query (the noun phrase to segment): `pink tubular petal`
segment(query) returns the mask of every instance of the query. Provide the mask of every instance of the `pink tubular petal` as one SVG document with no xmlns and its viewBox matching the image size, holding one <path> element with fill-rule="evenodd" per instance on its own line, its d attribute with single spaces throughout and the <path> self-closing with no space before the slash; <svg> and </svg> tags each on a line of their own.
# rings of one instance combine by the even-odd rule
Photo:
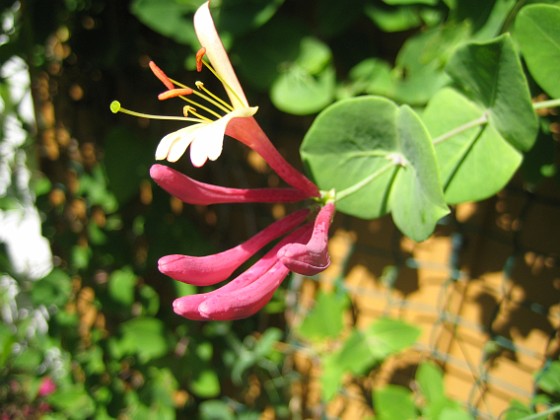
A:
<svg viewBox="0 0 560 420">
<path fill-rule="evenodd" d="M 212 296 L 200 303 L 198 307 L 199 313 L 205 318 L 211 320 L 235 320 L 245 318 L 254 314 L 264 307 L 270 300 L 276 290 L 289 273 L 289 269 L 285 267 L 281 262 L 277 261 L 274 265 L 260 276 L 260 278 L 244 288 L 225 295 Z"/>
<path fill-rule="evenodd" d="M 334 203 L 331 202 L 326 204 L 320 211 L 315 220 L 312 236 L 307 244 L 295 243 L 285 245 L 279 251 L 277 255 L 280 261 L 290 270 L 303 275 L 310 276 L 317 274 L 325 269 L 329 266 L 330 262 L 328 251 L 328 232 L 335 208 Z"/>
<path fill-rule="evenodd" d="M 283 180 L 293 187 L 299 189 L 308 197 L 320 197 L 318 187 L 300 172 L 287 162 L 273 145 L 253 116 L 244 118 L 233 118 L 226 127 L 226 134 L 246 145 L 257 152 Z"/>
<path fill-rule="evenodd" d="M 306 241 L 309 237 L 312 227 L 310 223 L 297 229 L 277 244 L 256 263 L 229 283 L 211 292 L 187 296 L 176 299 L 173 305 L 175 313 L 188 319 L 196 320 L 209 319 L 238 319 L 244 316 L 248 316 L 257 311 L 269 301 L 278 286 L 289 272 L 285 267 L 277 266 L 278 260 L 276 255 L 280 248 L 288 243 L 292 243 L 299 240 Z M 255 282 L 259 282 L 255 287 L 247 288 Z M 227 304 L 230 299 L 233 304 Z M 287 273 L 282 277 L 283 272 Z"/>
<path fill-rule="evenodd" d="M 173 169 L 163 165 L 157 164 L 153 164 L 150 170 L 150 175 L 155 182 L 166 191 L 188 204 L 201 205 L 206 205 L 226 203 L 242 203 L 257 202 L 261 203 L 280 202 L 296 202 L 308 198 L 302 191 L 290 188 L 268 188 L 246 189 L 230 188 L 199 182 Z"/>
<path fill-rule="evenodd" d="M 233 248 L 216 254 L 200 257 L 174 254 L 165 256 L 159 259 L 158 268 L 160 272 L 171 277 L 176 280 L 198 286 L 205 286 L 215 284 L 226 279 L 242 264 L 267 244 L 290 231 L 303 222 L 309 213 L 308 209 L 302 209 L 287 216 L 273 223 L 243 243 Z"/>
</svg>

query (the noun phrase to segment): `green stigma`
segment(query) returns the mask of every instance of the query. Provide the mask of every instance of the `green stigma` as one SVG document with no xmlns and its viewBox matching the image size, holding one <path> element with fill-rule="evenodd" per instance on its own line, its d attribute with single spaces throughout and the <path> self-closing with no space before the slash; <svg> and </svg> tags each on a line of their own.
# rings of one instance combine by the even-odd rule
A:
<svg viewBox="0 0 560 420">
<path fill-rule="evenodd" d="M 121 109 L 121 105 L 119 101 L 118 101 L 115 100 L 111 102 L 110 107 L 111 112 L 115 114 L 119 112 Z"/>
</svg>

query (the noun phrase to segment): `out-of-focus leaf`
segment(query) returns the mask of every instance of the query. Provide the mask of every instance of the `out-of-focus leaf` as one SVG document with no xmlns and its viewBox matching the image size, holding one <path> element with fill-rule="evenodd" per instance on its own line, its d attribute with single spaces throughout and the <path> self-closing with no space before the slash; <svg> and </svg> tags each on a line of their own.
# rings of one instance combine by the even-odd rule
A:
<svg viewBox="0 0 560 420">
<path fill-rule="evenodd" d="M 222 0 L 215 18 L 216 24 L 220 31 L 225 31 L 234 35 L 238 35 L 243 34 L 260 27 L 267 23 L 274 15 L 278 9 L 284 2 L 284 0 L 273 0 L 262 2 L 251 0 Z"/>
<path fill-rule="evenodd" d="M 452 400 L 445 395 L 443 380 L 443 374 L 440 368 L 432 362 L 424 362 L 419 367 L 416 374 L 416 381 L 425 400 L 425 404 L 422 411 L 425 417 L 431 419 L 436 419 L 445 418 L 451 420 L 454 415 L 459 419 L 469 418 L 466 412 L 463 411 L 458 403 Z"/>
<path fill-rule="evenodd" d="M 533 77 L 549 96 L 560 99 L 560 84 L 558 80 L 558 70 L 560 66 L 560 5 L 536 4 L 523 7 L 516 18 L 514 35 L 518 42 L 530 72 Z"/>
<path fill-rule="evenodd" d="M 553 395 L 560 395 L 560 361 L 553 361 L 538 373 L 536 382 L 539 387 L 544 391 Z"/>
<path fill-rule="evenodd" d="M 34 283 L 31 292 L 31 298 L 35 306 L 43 304 L 48 307 L 48 306 L 52 305 L 60 308 L 65 304 L 70 296 L 72 287 L 70 276 L 60 268 L 54 268 L 48 275 Z"/>
<path fill-rule="evenodd" d="M 334 68 L 329 65 L 331 58 L 331 53 L 328 47 L 317 39 L 306 37 L 300 41 L 299 56 L 291 63 L 286 63 L 286 69 L 273 83 L 270 93 L 272 101 L 277 108 L 286 112 L 298 115 L 310 114 L 319 111 L 328 105 L 333 99 L 335 91 L 335 75 Z"/>
<path fill-rule="evenodd" d="M 423 396 L 428 404 L 445 398 L 444 392 L 443 375 L 441 369 L 432 362 L 424 362 L 418 367 L 415 379 Z"/>
<path fill-rule="evenodd" d="M 363 331 L 355 330 L 348 338 L 340 349 L 334 353 L 327 355 L 323 360 L 323 373 L 321 379 L 323 398 L 327 401 L 333 397 L 340 385 L 343 373 L 350 373 L 357 374 L 364 373 L 367 368 L 382 361 L 389 356 L 405 349 L 413 344 L 420 335 L 419 329 L 399 320 L 389 319 L 380 319 Z"/>
<path fill-rule="evenodd" d="M 109 278 L 108 288 L 109 296 L 117 303 L 126 307 L 130 307 L 134 301 L 134 296 L 135 286 L 137 282 L 137 278 L 133 271 L 128 267 L 122 268 L 124 269 L 114 271 Z"/>
<path fill-rule="evenodd" d="M 50 394 L 47 398 L 47 402 L 70 419 L 81 419 L 91 416 L 95 410 L 95 404 L 83 386 L 75 385 L 74 386 L 57 389 L 56 393 Z"/>
<path fill-rule="evenodd" d="M 266 25 L 242 39 L 233 46 L 232 53 L 236 68 L 242 78 L 249 84 L 262 91 L 268 91 L 274 82 L 288 65 L 298 58 L 301 40 L 307 36 L 308 28 L 297 20 L 280 16 L 273 19 Z M 290 30 L 286 31 L 287 26 Z"/>
<path fill-rule="evenodd" d="M 503 415 L 504 420 L 520 420 L 525 418 L 533 414 L 535 412 L 518 400 L 511 401 L 509 406 Z"/>
<path fill-rule="evenodd" d="M 117 348 L 121 354 L 133 354 L 138 355 L 139 360 L 143 363 L 162 356 L 169 350 L 169 346 L 165 332 L 165 328 L 163 322 L 156 318 L 142 317 L 138 317 L 127 321 L 121 324 L 120 329 L 122 337 L 117 344 Z"/>
<path fill-rule="evenodd" d="M 415 8 L 403 6 L 404 7 L 394 7 L 388 8 L 378 7 L 370 3 L 367 3 L 365 9 L 367 16 L 384 32 L 397 32 L 406 30 L 417 27 L 422 23 L 418 12 Z"/>
<path fill-rule="evenodd" d="M 308 340 L 319 340 L 336 337 L 342 332 L 343 326 L 343 318 L 344 312 L 348 305 L 349 301 L 345 294 L 325 293 L 322 292 L 318 294 L 316 302 L 312 309 L 306 316 L 297 330 L 298 334 L 302 337 Z"/>
<path fill-rule="evenodd" d="M 200 420 L 234 420 L 234 414 L 231 408 L 226 402 L 218 400 L 210 400 L 202 403 L 199 408 L 200 412 Z"/>
<path fill-rule="evenodd" d="M 194 31 L 194 27 L 192 17 L 198 6 L 205 2 L 203 0 L 134 0 L 130 6 L 131 13 L 137 17 L 140 21 L 153 30 L 180 43 L 196 46 L 198 42 Z"/>
<path fill-rule="evenodd" d="M 383 388 L 374 390 L 373 394 L 374 406 L 376 415 L 376 419 L 383 420 L 412 420 L 417 418 L 417 415 L 412 394 L 410 390 L 401 386 L 393 385 L 388 385 Z"/>
<path fill-rule="evenodd" d="M 191 381 L 189 386 L 193 393 L 202 398 L 208 398 L 217 397 L 219 394 L 221 389 L 220 386 L 220 381 L 216 372 L 216 371 L 209 366 L 197 373 L 197 374 Z"/>
<path fill-rule="evenodd" d="M 4 324 L 0 324 L 0 368 L 3 369 L 7 360 L 10 356 L 12 352 L 12 346 L 16 341 L 14 333 L 11 330 L 11 328 Z"/>
<path fill-rule="evenodd" d="M 143 284 L 139 289 L 139 300 L 142 304 L 143 310 L 143 315 L 148 316 L 155 316 L 159 310 L 160 304 L 160 299 L 159 295 L 156 290 L 147 284 Z"/>
</svg>

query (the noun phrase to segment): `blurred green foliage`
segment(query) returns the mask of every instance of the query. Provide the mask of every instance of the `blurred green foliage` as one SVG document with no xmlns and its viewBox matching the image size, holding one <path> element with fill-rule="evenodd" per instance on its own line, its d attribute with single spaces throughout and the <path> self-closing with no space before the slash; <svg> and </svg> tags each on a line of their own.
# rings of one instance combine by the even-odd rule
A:
<svg viewBox="0 0 560 420">
<path fill-rule="evenodd" d="M 155 99 L 160 87 L 145 68 L 149 56 L 170 74 L 189 78 L 198 46 L 191 19 L 201 0 L 54 0 L 3 0 L 0 7 L 5 32 L 0 38 L 0 64 L 19 57 L 28 67 L 36 124 L 25 121 L 4 77 L 0 81 L 3 111 L 0 117 L 1 142 L 7 138 L 6 118 L 13 116 L 29 134 L 21 147 L 31 173 L 31 191 L 42 219 L 43 234 L 51 244 L 55 268 L 40 280 L 15 271 L 3 246 L 0 252 L 2 283 L 0 295 L 5 321 L 0 327 L 0 404 L 3 415 L 53 418 L 254 418 L 271 409 L 279 419 L 311 414 L 290 412 L 290 391 L 301 373 L 284 369 L 296 348 L 291 335 L 317 351 L 325 403 L 342 391 L 344 373 L 360 379 L 373 372 L 386 358 L 415 344 L 418 329 L 395 319 L 381 319 L 362 330 L 343 322 L 351 304 L 343 293 L 318 294 L 315 304 L 298 325 L 288 325 L 282 315 L 286 305 L 282 291 L 263 313 L 236 323 L 193 323 L 174 316 L 170 304 L 175 297 L 194 292 L 194 288 L 163 277 L 157 271 L 157 258 L 170 253 L 203 254 L 237 241 L 272 218 L 266 209 L 248 209 L 252 222 L 242 233 L 232 228 L 240 216 L 235 210 L 185 208 L 151 185 L 148 174 L 157 140 L 175 126 L 125 120 L 111 115 L 107 107 L 114 97 L 126 98 L 135 108 L 159 113 L 166 108 Z M 531 186 L 558 174 L 552 156 L 551 125 L 558 118 L 547 112 L 535 119 L 529 99 L 543 93 L 557 98 L 557 85 L 560 1 L 360 0 L 269 1 L 223 0 L 211 2 L 216 22 L 251 102 L 256 100 L 279 148 L 295 149 L 307 133 L 302 154 L 320 187 L 333 188 L 330 179 L 356 181 L 332 171 L 340 157 L 366 148 L 376 127 L 390 128 L 393 135 L 373 135 L 387 153 L 402 152 L 417 172 L 387 177 L 381 188 L 374 188 L 377 208 L 371 208 L 372 196 L 358 194 L 345 210 L 359 217 L 376 217 L 397 208 L 396 224 L 411 237 L 421 240 L 431 233 L 444 205 L 495 195 L 521 165 Z M 403 413 L 431 418 L 469 418 L 462 406 L 445 396 L 440 371 L 433 363 L 420 364 L 415 377 L 418 392 L 394 385 L 368 392 L 377 418 L 402 418 Z M 197 177 L 264 184 L 270 179 L 251 171 L 250 180 L 236 174 L 249 169 L 239 148 L 230 150 L 213 169 L 198 172 Z M 552 361 L 535 376 L 535 401 L 553 405 L 559 402 L 558 361 Z M 472 131 L 427 153 L 431 140 L 483 115 L 491 115 L 483 133 Z M 2 211 L 18 210 L 25 192 L 12 178 L 0 203 Z M 408 193 L 420 179 L 430 185 L 439 170 L 444 187 L 441 195 L 432 187 L 417 197 Z M 274 133 L 288 120 L 297 133 L 296 143 L 277 141 Z M 514 402 L 506 418 L 535 413 L 536 407 Z M 358 127 L 348 148 L 333 133 L 344 134 L 352 120 Z M 53 378 L 57 389 L 47 396 L 38 393 L 43 378 Z M 333 104 L 309 131 L 309 118 Z M 403 199 L 412 197 L 412 206 L 428 209 L 413 215 Z M 319 150 L 330 140 L 335 144 L 330 158 Z M 488 86 L 507 84 L 489 97 Z M 365 167 L 371 172 L 372 156 L 364 156 Z M 477 146 L 465 151 L 464 146 L 478 139 Z M 355 99 L 366 94 L 387 98 Z M 36 326 L 40 319 L 48 323 L 48 329 Z M 13 177 L 18 165 L 8 162 Z M 342 164 L 339 169 L 345 176 L 349 169 Z M 389 196 L 393 187 L 402 194 Z M 8 308 L 18 316 L 7 317 Z"/>
</svg>

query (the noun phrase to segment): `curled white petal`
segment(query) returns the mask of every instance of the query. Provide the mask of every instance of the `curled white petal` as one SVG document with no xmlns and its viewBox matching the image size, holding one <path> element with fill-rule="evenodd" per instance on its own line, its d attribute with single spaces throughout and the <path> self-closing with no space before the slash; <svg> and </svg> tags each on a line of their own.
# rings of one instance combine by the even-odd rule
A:
<svg viewBox="0 0 560 420">
<path fill-rule="evenodd" d="M 192 164 L 196 167 L 200 167 L 204 165 L 207 160 L 215 161 L 222 153 L 224 136 L 227 125 L 233 118 L 242 117 L 250 117 L 256 113 L 258 107 L 243 107 L 235 110 L 229 113 L 215 121 L 209 122 L 201 122 L 183 128 L 169 134 L 162 138 L 156 150 L 156 160 L 166 160 L 170 162 L 176 162 L 185 152 L 190 145 L 190 156 Z"/>
<path fill-rule="evenodd" d="M 248 102 L 236 75 L 223 45 L 218 34 L 209 9 L 209 1 L 199 7 L 194 16 L 194 28 L 200 43 L 206 50 L 206 54 L 212 66 L 220 77 L 225 82 L 227 94 L 234 108 L 244 108 L 248 107 Z"/>
<path fill-rule="evenodd" d="M 183 155 L 193 139 L 191 133 L 196 130 L 196 128 L 199 124 L 188 126 L 168 134 L 162 138 L 156 150 L 155 157 L 156 160 L 167 160 L 170 162 L 175 162 Z"/>
</svg>

